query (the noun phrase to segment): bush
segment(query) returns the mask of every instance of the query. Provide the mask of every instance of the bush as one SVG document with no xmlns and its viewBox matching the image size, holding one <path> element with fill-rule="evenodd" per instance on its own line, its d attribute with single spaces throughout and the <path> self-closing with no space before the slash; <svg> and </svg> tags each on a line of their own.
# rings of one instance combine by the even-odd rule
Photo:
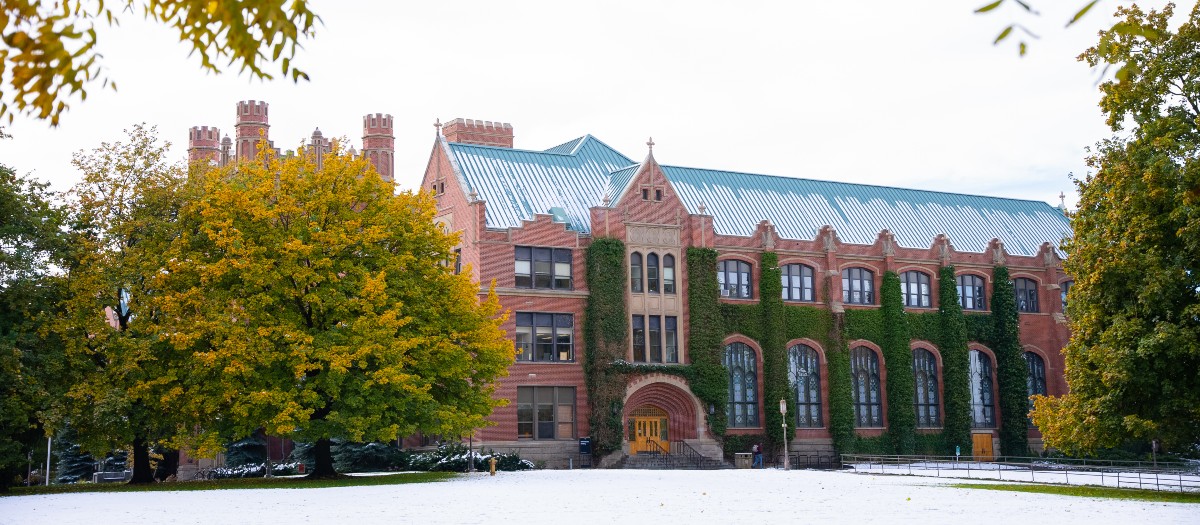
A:
<svg viewBox="0 0 1200 525">
<path fill-rule="evenodd" d="M 494 456 L 497 460 L 497 471 L 510 471 L 531 470 L 535 468 L 534 464 L 527 460 L 522 460 L 517 453 L 496 453 L 489 449 L 486 453 L 468 451 L 466 446 L 461 443 L 455 442 L 440 445 L 433 451 L 412 454 L 409 458 L 408 470 L 417 471 L 435 471 L 462 472 L 467 470 L 468 461 L 473 459 L 475 470 L 487 470 L 489 460 Z"/>
<path fill-rule="evenodd" d="M 362 443 L 342 442 L 334 445 L 333 450 L 335 469 L 339 472 L 377 472 L 382 471 L 405 470 L 408 466 L 410 454 L 389 443 Z"/>
<path fill-rule="evenodd" d="M 264 477 L 266 472 L 264 463 L 258 464 L 245 464 L 235 467 L 225 467 L 217 468 L 212 470 L 212 479 L 224 479 Z M 299 463 L 295 462 L 272 464 L 272 476 L 283 476 L 300 474 L 298 468 Z"/>
</svg>

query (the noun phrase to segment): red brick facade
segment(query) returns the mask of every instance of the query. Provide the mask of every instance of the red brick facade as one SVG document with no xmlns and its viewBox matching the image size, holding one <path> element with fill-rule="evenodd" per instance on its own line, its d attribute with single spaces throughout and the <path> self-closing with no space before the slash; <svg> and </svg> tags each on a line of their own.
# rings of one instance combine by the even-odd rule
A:
<svg viewBox="0 0 1200 525">
<path fill-rule="evenodd" d="M 1036 256 L 1007 255 L 1000 240 L 994 240 L 984 253 L 959 252 L 944 235 L 929 239 L 927 249 L 899 247 L 885 229 L 871 246 L 843 243 L 832 228 L 823 228 L 814 239 L 787 239 L 779 237 L 770 221 L 762 221 L 753 235 L 745 237 L 716 234 L 712 216 L 688 212 L 650 153 L 622 194 L 605 196 L 605 205 L 590 208 L 591 235 L 570 230 L 546 214 L 513 228 L 489 229 L 486 224 L 487 203 L 459 185 L 445 140 L 512 148 L 512 126 L 459 119 L 446 126 L 444 137 L 436 141 L 421 186 L 438 197 L 439 222 L 459 233 L 462 267 L 481 282 L 481 294 L 493 282 L 503 306 L 511 312 L 565 313 L 574 316 L 574 362 L 517 362 L 500 384 L 498 395 L 514 402 L 492 414 L 495 425 L 478 430 L 474 439 L 498 450 L 515 450 L 553 466 L 566 466 L 568 458 L 575 458 L 575 437 L 587 436 L 589 410 L 583 374 L 583 315 L 588 291 L 584 276 L 584 252 L 594 236 L 622 239 L 631 251 L 675 256 L 675 294 L 625 293 L 630 313 L 670 314 L 678 318 L 680 364 L 687 364 L 688 329 L 686 248 L 694 246 L 716 249 L 719 260 L 736 259 L 750 264 L 752 299 L 720 299 L 732 303 L 757 303 L 760 255 L 764 250 L 778 253 L 779 264 L 802 263 L 814 268 L 815 303 L 837 311 L 847 308 L 880 308 L 876 305 L 842 305 L 841 271 L 859 266 L 873 272 L 875 291 L 880 289 L 884 272 L 921 271 L 930 277 L 931 306 L 910 311 L 937 311 L 938 268 L 951 263 L 959 274 L 976 274 L 988 282 L 989 307 L 993 266 L 1007 264 L 1013 279 L 1025 277 L 1038 283 L 1039 313 L 1020 313 L 1021 344 L 1045 360 L 1048 395 L 1060 395 L 1066 392 L 1061 351 L 1069 338 L 1059 294 L 1060 284 L 1068 280 L 1051 244 L 1044 244 Z M 706 410 L 679 378 L 652 374 L 632 379 L 626 390 L 625 415 L 651 405 L 670 414 L 669 434 L 683 440 L 712 441 L 704 423 Z M 574 434 L 553 440 L 518 439 L 517 388 L 532 386 L 574 387 L 576 393 Z M 514 248 L 520 246 L 571 248 L 571 290 L 545 290 L 515 287 Z M 799 429 L 793 434 L 793 452 L 831 449 L 825 355 L 829 350 L 815 340 L 788 341 L 808 345 L 820 355 L 824 428 Z M 752 338 L 730 333 L 725 343 L 744 342 L 756 351 L 759 389 L 762 386 L 762 350 Z M 936 345 L 927 341 L 912 341 L 912 347 L 930 350 L 938 362 L 939 403 L 943 402 L 941 379 L 941 355 Z M 851 347 L 863 345 L 880 354 L 882 382 L 887 380 L 878 345 L 869 341 L 853 341 Z M 763 434 L 761 419 L 758 428 L 730 428 L 729 434 Z M 772 402 L 759 400 L 759 415 L 775 409 Z M 860 428 L 860 436 L 878 435 L 884 428 Z M 516 330 L 512 315 L 503 327 L 511 334 Z M 912 400 L 903 400 L 898 406 L 911 411 Z M 628 256 L 625 267 L 611 270 L 629 275 Z M 971 342 L 971 348 L 991 353 L 986 347 Z M 1034 429 L 1030 438 L 1039 441 Z"/>
</svg>

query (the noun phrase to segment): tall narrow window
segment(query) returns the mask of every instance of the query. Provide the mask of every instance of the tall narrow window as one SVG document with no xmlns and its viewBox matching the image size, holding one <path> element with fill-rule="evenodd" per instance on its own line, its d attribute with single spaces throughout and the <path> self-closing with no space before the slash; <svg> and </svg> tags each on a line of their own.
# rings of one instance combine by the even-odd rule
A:
<svg viewBox="0 0 1200 525">
<path fill-rule="evenodd" d="M 1036 281 L 1025 278 L 1018 278 L 1013 281 L 1013 286 L 1016 297 L 1016 303 L 1019 312 L 1034 313 L 1039 312 L 1038 295 L 1038 286 Z"/>
<path fill-rule="evenodd" d="M 646 362 L 646 356 L 645 315 L 633 315 L 632 321 L 633 360 L 636 362 Z"/>
<path fill-rule="evenodd" d="M 819 354 L 812 348 L 806 345 L 800 344 L 791 347 L 788 351 L 790 381 L 792 389 L 796 396 L 795 401 L 796 409 L 795 424 L 797 428 L 819 428 L 823 426 L 821 399 L 820 372 Z"/>
<path fill-rule="evenodd" d="M 651 315 L 648 319 L 649 323 L 648 338 L 650 350 L 649 361 L 660 364 L 663 360 L 661 332 L 661 316 Z"/>
<path fill-rule="evenodd" d="M 939 385 L 936 358 L 929 350 L 918 348 L 913 350 L 913 369 L 915 384 L 915 407 L 918 427 L 927 428 L 939 427 L 941 424 L 939 398 Z"/>
<path fill-rule="evenodd" d="M 983 278 L 976 275 L 964 274 L 956 277 L 958 294 L 961 308 L 965 310 L 986 310 L 985 287 Z"/>
<path fill-rule="evenodd" d="M 676 293 L 675 284 L 675 259 L 673 255 L 669 254 L 665 254 L 663 257 L 663 292 L 667 294 L 672 294 Z"/>
<path fill-rule="evenodd" d="M 914 307 L 927 308 L 931 306 L 930 277 L 928 274 L 918 271 L 908 271 L 901 274 L 901 280 L 902 292 L 905 307 Z"/>
<path fill-rule="evenodd" d="M 665 347 L 666 354 L 665 359 L 667 363 L 679 363 L 679 358 L 678 347 L 677 318 L 673 316 L 667 316 L 664 321 L 665 327 L 664 331 Z"/>
<path fill-rule="evenodd" d="M 842 271 L 842 288 L 843 302 L 847 304 L 862 304 L 866 305 L 875 304 L 874 299 L 874 292 L 873 288 L 874 282 L 873 272 L 867 268 L 848 268 Z"/>
<path fill-rule="evenodd" d="M 530 288 L 533 286 L 532 273 L 532 249 L 529 247 L 515 247 L 515 287 Z"/>
<path fill-rule="evenodd" d="M 991 358 L 986 354 L 978 350 L 970 350 L 970 378 L 973 428 L 995 428 L 995 409 L 992 374 L 993 368 Z"/>
<path fill-rule="evenodd" d="M 784 301 L 803 301 L 810 302 L 814 300 L 813 267 L 801 264 L 789 264 L 781 267 L 782 291 Z"/>
<path fill-rule="evenodd" d="M 759 426 L 759 420 L 757 390 L 756 355 L 753 349 L 743 343 L 737 342 L 726 346 L 724 352 L 724 364 L 729 375 L 729 384 L 727 412 L 728 424 L 729 428 L 751 428 Z"/>
<path fill-rule="evenodd" d="M 1060 286 L 1060 297 L 1062 305 L 1062 309 L 1063 313 L 1066 313 L 1068 302 L 1068 294 L 1074 283 L 1073 281 L 1064 281 Z"/>
<path fill-rule="evenodd" d="M 554 249 L 554 282 L 553 287 L 556 289 L 572 289 L 572 251 L 563 249 Z"/>
<path fill-rule="evenodd" d="M 1028 409 L 1032 412 L 1033 406 L 1033 401 L 1032 396 L 1037 395 L 1047 395 L 1047 390 L 1045 368 L 1045 362 L 1038 354 L 1031 352 L 1025 352 L 1024 356 L 1027 364 L 1027 389 L 1029 397 Z M 1030 418 L 1028 421 L 1030 427 L 1034 426 Z"/>
<path fill-rule="evenodd" d="M 534 281 L 534 288 L 553 288 L 554 281 L 552 276 L 553 264 L 552 249 L 546 248 L 533 248 L 533 255 Z"/>
<path fill-rule="evenodd" d="M 635 293 L 639 293 L 643 291 L 643 279 L 642 254 L 638 252 L 633 252 L 630 256 L 630 275 L 631 291 Z"/>
<path fill-rule="evenodd" d="M 517 312 L 515 340 L 518 361 L 573 361 L 573 316 L 569 314 L 562 314 L 523 312 Z"/>
<path fill-rule="evenodd" d="M 718 281 L 721 296 L 735 298 L 751 298 L 750 285 L 750 264 L 737 260 L 724 260 L 718 262 Z"/>
<path fill-rule="evenodd" d="M 659 259 L 656 253 L 651 252 L 646 256 L 647 290 L 650 293 L 659 293 Z"/>
<path fill-rule="evenodd" d="M 869 348 L 860 346 L 851 351 L 852 395 L 852 402 L 855 414 L 855 423 L 857 427 L 883 427 L 879 359 L 877 354 Z"/>
<path fill-rule="evenodd" d="M 462 268 L 462 249 L 454 249 L 454 274 L 461 274 Z"/>
</svg>

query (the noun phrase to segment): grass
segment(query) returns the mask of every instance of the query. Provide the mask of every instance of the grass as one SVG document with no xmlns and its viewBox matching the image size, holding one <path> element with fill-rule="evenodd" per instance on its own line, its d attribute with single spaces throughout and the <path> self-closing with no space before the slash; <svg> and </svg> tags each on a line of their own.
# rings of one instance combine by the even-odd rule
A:
<svg viewBox="0 0 1200 525">
<path fill-rule="evenodd" d="M 992 484 L 958 483 L 949 486 L 960 488 L 993 490 L 1090 497 L 1161 502 L 1187 503 L 1200 504 L 1200 493 L 1190 492 L 1188 493 L 1108 487 L 1029 484 Z"/>
<path fill-rule="evenodd" d="M 101 484 L 86 483 L 28 487 L 20 486 L 10 488 L 9 492 L 0 492 L 0 496 L 12 496 L 75 493 L 125 492 L 212 490 L 245 489 L 293 489 L 388 485 L 415 483 L 440 482 L 455 477 L 458 473 L 444 472 L 412 472 L 375 476 L 346 476 L 334 479 L 323 479 L 311 480 L 304 478 L 251 478 L 131 485 L 121 483 Z"/>
</svg>

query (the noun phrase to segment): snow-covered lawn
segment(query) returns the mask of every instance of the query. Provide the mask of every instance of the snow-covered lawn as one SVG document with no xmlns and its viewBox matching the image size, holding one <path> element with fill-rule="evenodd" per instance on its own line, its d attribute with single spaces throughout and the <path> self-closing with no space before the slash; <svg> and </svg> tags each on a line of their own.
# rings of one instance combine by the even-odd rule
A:
<svg viewBox="0 0 1200 525">
<path fill-rule="evenodd" d="M 596 470 L 503 472 L 494 477 L 479 474 L 439 483 L 312 489 L 281 489 L 73 494 L 0 498 L 0 524 L 162 524 L 185 523 L 222 524 L 325 524 L 517 523 L 526 524 L 624 523 L 649 522 L 668 525 L 703 523 L 971 523 L 1044 523 L 1052 525 L 1122 523 L 1197 523 L 1200 505 L 1086 498 L 1013 492 L 959 489 L 943 486 L 957 480 L 841 472 L 767 470 L 679 471 Z"/>
</svg>

